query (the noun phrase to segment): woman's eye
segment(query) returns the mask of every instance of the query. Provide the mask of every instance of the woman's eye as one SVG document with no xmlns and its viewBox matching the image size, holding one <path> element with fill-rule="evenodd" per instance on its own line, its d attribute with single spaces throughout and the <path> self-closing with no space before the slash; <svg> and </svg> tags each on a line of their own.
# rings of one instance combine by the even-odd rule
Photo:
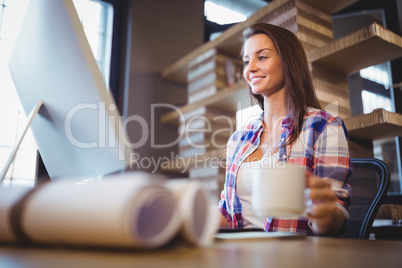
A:
<svg viewBox="0 0 402 268">
<path fill-rule="evenodd" d="M 250 61 L 243 61 L 243 65 L 246 66 L 248 66 L 249 62 Z"/>
<path fill-rule="evenodd" d="M 266 56 L 259 56 L 259 60 L 263 60 L 267 58 Z"/>
</svg>

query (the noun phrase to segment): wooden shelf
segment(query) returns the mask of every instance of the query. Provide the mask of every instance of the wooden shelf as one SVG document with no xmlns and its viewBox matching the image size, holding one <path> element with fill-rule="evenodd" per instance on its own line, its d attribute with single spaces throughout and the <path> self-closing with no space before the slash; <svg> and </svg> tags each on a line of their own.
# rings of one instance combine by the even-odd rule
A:
<svg viewBox="0 0 402 268">
<path fill-rule="evenodd" d="M 309 62 L 322 64 L 340 72 L 348 74 L 356 72 L 364 68 L 402 57 L 402 37 L 381 26 L 374 22 L 373 24 L 358 31 L 334 41 L 327 45 L 309 52 L 308 57 Z"/>
<path fill-rule="evenodd" d="M 373 140 L 389 138 L 398 136 L 402 136 L 402 114 L 391 112 L 381 109 L 377 109 L 370 113 L 352 117 L 344 120 L 350 138 L 369 140 L 371 141 Z"/>
<path fill-rule="evenodd" d="M 205 43 L 169 66 L 162 71 L 162 77 L 175 81 L 183 83 L 187 82 L 186 75 L 187 77 L 187 66 L 188 62 L 200 55 L 213 48 L 221 49 L 227 53 L 235 57 L 239 56 L 241 48 L 241 39 L 242 31 L 248 26 L 259 21 L 268 14 L 284 4 L 295 0 L 275 0 L 259 10 L 252 15 L 246 20 L 233 26 L 224 32 L 219 37 L 212 41 Z M 357 1 L 358 0 L 342 0 L 338 1 L 328 0 L 302 0 L 306 3 L 329 14 L 331 14 Z"/>
<path fill-rule="evenodd" d="M 302 0 L 302 2 L 304 2 L 328 14 L 332 14 L 356 2 L 358 2 L 358 0 L 344 0 L 328 1 L 322 0 L 324 1 L 316 0 Z"/>
<path fill-rule="evenodd" d="M 200 107 L 206 106 L 210 106 L 215 107 L 229 111 L 233 111 L 234 114 L 237 110 L 246 108 L 251 105 L 251 100 L 249 94 L 248 85 L 244 80 L 230 87 L 227 87 L 218 91 L 217 93 L 213 95 L 194 103 L 186 105 L 180 108 L 181 113 L 186 113 L 196 109 Z M 161 116 L 160 121 L 165 124 L 178 125 L 181 114 L 176 111 L 172 111 Z"/>
</svg>

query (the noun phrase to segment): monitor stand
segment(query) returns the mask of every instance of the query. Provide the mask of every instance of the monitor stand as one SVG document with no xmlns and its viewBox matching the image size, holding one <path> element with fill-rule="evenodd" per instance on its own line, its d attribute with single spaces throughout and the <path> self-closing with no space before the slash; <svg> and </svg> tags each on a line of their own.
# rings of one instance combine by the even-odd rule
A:
<svg viewBox="0 0 402 268">
<path fill-rule="evenodd" d="M 22 133 L 19 138 L 18 138 L 16 143 L 13 148 L 8 160 L 0 174 L 0 184 L 2 184 L 5 178 L 7 172 L 15 158 L 16 154 L 25 135 L 32 123 L 34 118 L 38 113 L 43 104 L 44 104 L 42 100 L 37 103 L 37 104 L 32 110 L 28 116 L 28 121 Z"/>
</svg>

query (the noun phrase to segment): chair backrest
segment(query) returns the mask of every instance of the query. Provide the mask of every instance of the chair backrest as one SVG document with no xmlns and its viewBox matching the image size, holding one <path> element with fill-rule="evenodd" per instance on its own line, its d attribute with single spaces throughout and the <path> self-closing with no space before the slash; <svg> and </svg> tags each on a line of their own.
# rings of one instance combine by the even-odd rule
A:
<svg viewBox="0 0 402 268">
<path fill-rule="evenodd" d="M 383 199 L 386 195 L 388 191 L 390 183 L 390 176 L 386 164 L 381 160 L 373 158 L 352 158 L 353 172 L 349 179 L 349 183 L 352 189 L 352 201 L 350 211 L 350 222 L 344 237 L 366 239 L 368 239 L 370 234 L 370 229 Z"/>
</svg>

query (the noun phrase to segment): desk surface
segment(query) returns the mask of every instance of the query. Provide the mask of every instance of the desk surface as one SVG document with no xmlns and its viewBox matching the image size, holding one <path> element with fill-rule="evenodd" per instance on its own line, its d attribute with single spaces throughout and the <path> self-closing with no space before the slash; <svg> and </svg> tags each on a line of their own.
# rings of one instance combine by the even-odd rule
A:
<svg viewBox="0 0 402 268">
<path fill-rule="evenodd" d="M 402 241 L 370 240 L 357 240 L 334 238 L 308 237 L 293 239 L 271 239 L 235 242 L 216 242 L 209 246 L 200 248 L 196 248 L 178 244 L 152 251 L 115 251 L 33 247 L 24 248 L 11 246 L 0 245 L 0 267 L 117 267 L 139 267 L 190 268 L 204 267 L 208 268 L 217 267 L 306 267 L 311 268 L 316 267 L 337 268 L 354 267 L 402 267 Z"/>
</svg>

